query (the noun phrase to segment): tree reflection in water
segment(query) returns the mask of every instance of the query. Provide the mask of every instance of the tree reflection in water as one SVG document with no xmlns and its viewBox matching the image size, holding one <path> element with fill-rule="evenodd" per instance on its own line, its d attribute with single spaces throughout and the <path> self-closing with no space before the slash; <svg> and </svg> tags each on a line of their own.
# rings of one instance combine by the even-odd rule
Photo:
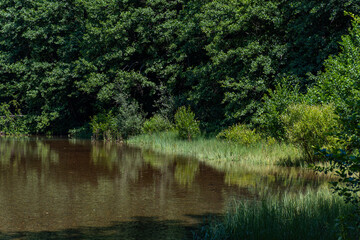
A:
<svg viewBox="0 0 360 240">
<path fill-rule="evenodd" d="M 223 212 L 226 202 L 235 197 L 249 199 L 257 198 L 262 189 L 269 189 L 273 192 L 297 191 L 309 188 L 318 188 L 326 179 L 312 175 L 307 171 L 273 167 L 257 167 L 241 166 L 236 164 L 212 163 L 211 167 L 191 158 L 178 156 L 157 154 L 148 150 L 132 148 L 123 145 L 83 140 L 51 139 L 16 139 L 0 138 L 0 233 L 0 239 L 23 238 L 37 239 L 58 238 L 97 238 L 105 239 L 109 236 L 132 239 L 130 235 L 139 236 L 138 229 L 142 226 L 148 233 L 147 239 L 157 239 L 156 234 L 149 231 L 158 227 L 164 230 L 160 232 L 162 239 L 171 239 L 182 235 L 186 225 L 199 223 L 189 214 L 203 216 L 207 213 L 218 214 Z M 142 217 L 134 220 L 137 215 Z"/>
</svg>

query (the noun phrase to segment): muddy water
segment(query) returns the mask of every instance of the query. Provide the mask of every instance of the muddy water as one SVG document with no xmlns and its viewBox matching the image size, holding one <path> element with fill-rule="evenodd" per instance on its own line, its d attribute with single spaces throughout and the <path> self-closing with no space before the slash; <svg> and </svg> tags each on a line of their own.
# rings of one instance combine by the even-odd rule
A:
<svg viewBox="0 0 360 240">
<path fill-rule="evenodd" d="M 227 202 L 233 198 L 256 199 L 263 191 L 303 191 L 307 188 L 316 188 L 325 181 L 310 173 L 292 169 L 283 169 L 265 168 L 261 169 L 225 167 L 213 168 L 200 163 L 194 159 L 176 156 L 165 156 L 144 150 L 100 142 L 94 143 L 84 140 L 52 139 L 17 139 L 0 138 L 0 239 L 165 239 L 182 239 L 191 238 L 191 226 L 198 223 L 210 214 L 222 214 Z"/>
</svg>

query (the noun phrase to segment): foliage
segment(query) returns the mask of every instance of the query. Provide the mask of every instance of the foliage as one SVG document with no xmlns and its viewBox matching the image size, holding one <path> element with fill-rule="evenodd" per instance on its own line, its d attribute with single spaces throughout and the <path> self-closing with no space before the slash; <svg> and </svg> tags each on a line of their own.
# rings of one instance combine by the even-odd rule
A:
<svg viewBox="0 0 360 240">
<path fill-rule="evenodd" d="M 245 145 L 249 145 L 257 143 L 261 140 L 261 135 L 257 134 L 255 129 L 252 130 L 245 125 L 240 124 L 236 124 L 220 132 L 217 136 L 218 139 L 224 139 L 228 141 Z"/>
<path fill-rule="evenodd" d="M 342 148 L 330 149 L 323 148 L 323 149 L 318 148 L 317 154 L 323 157 L 327 161 L 328 165 L 324 166 L 314 166 L 315 170 L 320 172 L 331 173 L 337 176 L 337 181 L 331 182 L 333 190 L 346 201 L 354 205 L 357 209 L 353 213 L 343 216 L 343 220 L 353 224 L 348 223 L 344 225 L 346 228 L 350 228 L 360 233 L 360 140 L 360 101 L 353 99 L 353 102 L 347 102 L 347 109 L 345 115 L 343 110 L 340 110 L 340 121 L 344 128 L 336 135 L 341 139 L 346 140 L 346 146 Z"/>
<path fill-rule="evenodd" d="M 317 166 L 315 170 L 326 172 L 333 172 L 337 176 L 339 180 L 337 182 L 333 182 L 333 188 L 340 196 L 344 197 L 346 201 L 358 205 L 360 202 L 360 158 L 359 154 L 350 154 L 342 150 L 337 150 L 329 151 L 323 148 L 320 152 L 330 164 L 330 166 L 324 167 Z"/>
<path fill-rule="evenodd" d="M 317 171 L 326 173 L 330 172 L 337 176 L 338 180 L 334 182 L 331 182 L 332 188 L 337 194 L 345 199 L 345 201 L 350 203 L 356 208 L 353 212 L 346 215 L 341 216 L 340 221 L 341 219 L 346 222 L 343 224 L 345 229 L 350 229 L 356 232 L 360 232 L 360 157 L 359 153 L 352 154 L 341 149 L 339 150 L 331 150 L 322 149 L 318 153 L 323 156 L 325 160 L 330 164 L 326 167 L 320 166 L 316 166 L 313 168 Z M 342 232 L 342 235 L 347 235 Z M 342 239 L 347 239 L 346 237 Z"/>
<path fill-rule="evenodd" d="M 302 193 L 294 195 L 288 194 L 284 196 L 262 196 L 261 201 L 254 201 L 234 200 L 228 209 L 223 219 L 210 219 L 200 230 L 196 235 L 195 239 L 215 239 L 280 239 L 322 239 L 326 240 L 331 239 L 339 239 L 338 233 L 344 226 L 335 219 L 352 212 L 354 208 L 345 204 L 341 199 L 332 195 L 328 190 L 325 189 L 318 192 L 312 192 Z M 347 235 L 348 239 L 358 239 L 360 232 L 349 228 L 344 228 L 343 235 Z"/>
<path fill-rule="evenodd" d="M 83 138 L 90 139 L 92 135 L 92 130 L 89 123 L 85 125 L 77 128 L 71 129 L 68 132 L 68 137 L 73 138 Z"/>
<path fill-rule="evenodd" d="M 263 133 L 278 140 L 283 140 L 286 138 L 285 133 L 286 132 L 283 124 L 281 120 L 281 116 L 290 104 L 301 103 L 303 96 L 300 92 L 299 85 L 290 78 L 285 78 L 276 85 L 274 90 L 269 89 L 267 94 L 263 98 L 263 102 L 262 106 L 253 122 L 258 126 Z"/>
<path fill-rule="evenodd" d="M 165 131 L 172 130 L 173 128 L 173 126 L 171 122 L 166 118 L 159 114 L 157 114 L 152 117 L 144 122 L 142 130 L 145 133 L 152 133 Z"/>
<path fill-rule="evenodd" d="M 340 116 L 339 121 L 343 126 L 342 131 L 337 133 L 337 137 L 347 142 L 344 147 L 332 149 L 318 147 L 318 154 L 327 160 L 328 165 L 322 166 L 314 166 L 315 170 L 326 173 L 330 172 L 336 176 L 338 180 L 332 183 L 334 191 L 348 202 L 352 203 L 357 209 L 352 214 L 344 215 L 342 219 L 348 221 L 350 220 L 351 224 L 345 224 L 345 228 L 350 228 L 354 231 L 360 232 L 360 154 L 360 107 L 359 68 L 360 60 L 359 56 L 360 38 L 360 17 L 347 13 L 353 18 L 352 27 L 349 31 L 349 34 L 342 37 L 341 46 L 341 53 L 326 60 L 324 72 L 319 73 L 318 78 L 319 83 L 314 88 L 310 90 L 309 94 L 314 101 L 325 102 L 330 101 L 334 103 Z"/>
<path fill-rule="evenodd" d="M 92 129 L 94 139 L 115 140 L 121 140 L 126 139 L 131 136 L 141 133 L 141 129 L 144 121 L 144 118 L 140 107 L 138 103 L 134 101 L 129 100 L 129 98 L 126 94 L 119 93 L 114 97 L 117 104 L 117 107 L 107 113 L 98 114 L 91 118 L 90 125 Z"/>
<path fill-rule="evenodd" d="M 108 112 L 110 113 L 104 114 L 105 113 L 98 114 L 92 117 L 90 122 L 91 130 L 92 128 L 93 137 L 96 141 L 98 139 L 111 140 L 116 133 L 116 125 L 115 118 L 112 112 Z"/>
<path fill-rule="evenodd" d="M 195 111 L 201 121 L 213 121 L 220 115 L 221 123 L 228 125 L 238 122 L 249 122 L 252 118 L 261 108 L 261 100 L 268 88 L 273 89 L 277 81 L 285 75 L 295 75 L 301 78 L 300 87 L 306 86 L 308 82 L 304 77 L 309 72 L 314 73 L 321 69 L 323 60 L 330 54 L 338 51 L 336 43 L 349 25 L 349 19 L 342 14 L 344 10 L 359 12 L 359 4 L 349 0 L 343 1 L 333 0 L 326 3 L 319 1 L 302 1 L 298 0 L 286 1 L 263 1 L 259 0 L 241 1 L 233 1 L 222 0 L 218 1 L 207 1 L 195 16 L 193 22 L 198 21 L 199 27 L 199 32 L 206 36 L 198 40 L 204 47 L 207 58 L 205 59 L 188 73 L 189 78 L 185 79 L 193 86 L 188 95 L 194 106 L 203 106 Z"/>
<path fill-rule="evenodd" d="M 130 137 L 141 133 L 142 128 L 144 121 L 144 117 L 141 109 L 139 105 L 136 101 L 130 101 L 128 97 L 122 94 L 117 94 L 116 101 L 118 105 L 117 111 L 117 115 L 115 116 L 116 134 L 122 139 L 126 139 Z"/>
<path fill-rule="evenodd" d="M 193 157 L 211 164 L 215 167 L 221 164 L 232 164 L 236 163 L 243 164 L 247 166 L 252 165 L 283 165 L 282 160 L 285 159 L 292 163 L 296 163 L 298 159 L 302 159 L 303 157 L 302 152 L 298 150 L 298 148 L 290 144 L 276 142 L 271 145 L 263 142 L 264 141 L 249 146 L 237 144 L 230 144 L 225 141 L 220 141 L 215 138 L 207 138 L 201 136 L 190 142 L 182 139 L 179 139 L 177 133 L 169 131 L 170 132 L 165 132 L 150 134 L 144 134 L 132 137 L 127 140 L 127 144 L 167 154 L 186 156 Z"/>
<path fill-rule="evenodd" d="M 346 114 L 349 103 L 360 99 L 360 86 L 359 82 L 360 76 L 360 18 L 351 14 L 354 19 L 352 23 L 353 25 L 348 34 L 343 36 L 341 43 L 340 41 L 341 50 L 339 54 L 328 58 L 324 64 L 325 71 L 319 73 L 316 78 L 316 84 L 313 88 L 309 89 L 309 97 L 312 102 L 319 103 L 326 103 L 330 102 Z"/>
<path fill-rule="evenodd" d="M 331 105 L 323 105 L 313 106 L 305 104 L 297 104 L 293 105 L 290 105 L 285 112 L 280 116 L 285 128 L 287 140 L 295 144 L 299 145 L 304 152 L 307 158 L 307 161 L 311 162 L 315 161 L 314 150 L 314 146 L 327 146 L 331 148 L 336 147 L 337 139 L 336 137 L 330 135 L 338 125 L 337 116 L 334 111 L 334 107 Z"/>
<path fill-rule="evenodd" d="M 12 135 L 25 134 L 28 132 L 27 131 L 23 117 L 21 114 L 21 109 L 20 111 L 19 104 L 15 101 L 13 101 L 9 103 L 1 103 L 0 106 L 0 132 L 3 134 L 8 135 Z M 14 109 L 14 111 L 13 112 L 10 110 Z"/>
<path fill-rule="evenodd" d="M 178 132 L 178 134 L 180 138 L 190 140 L 199 136 L 200 132 L 199 122 L 195 119 L 195 114 L 191 111 L 190 107 L 181 106 L 177 111 L 174 117 L 175 121 L 175 127 Z"/>
<path fill-rule="evenodd" d="M 138 103 L 146 114 L 157 113 L 162 106 L 156 104 L 161 98 L 161 91 L 165 90 L 174 101 L 172 109 L 184 105 L 191 105 L 206 131 L 215 131 L 238 122 L 249 123 L 256 113 L 261 111 L 261 100 L 268 89 L 274 89 L 278 81 L 285 75 L 298 76 L 301 89 L 309 83 L 304 77 L 309 72 L 314 74 L 321 69 L 323 61 L 330 55 L 338 52 L 337 43 L 350 25 L 350 17 L 342 15 L 344 10 L 359 13 L 360 3 L 352 0 L 309 1 L 259 0 L 225 0 L 209 1 L 187 0 L 125 1 L 111 0 L 104 1 L 92 0 L 45 0 L 41 1 L 33 0 L 22 1 L 2 0 L 0 6 L 0 102 L 15 100 L 21 105 L 31 132 L 36 133 L 67 133 L 69 129 L 84 125 L 90 117 L 117 108 L 112 98 L 120 92 L 116 85 L 123 85 L 122 93 Z"/>
</svg>

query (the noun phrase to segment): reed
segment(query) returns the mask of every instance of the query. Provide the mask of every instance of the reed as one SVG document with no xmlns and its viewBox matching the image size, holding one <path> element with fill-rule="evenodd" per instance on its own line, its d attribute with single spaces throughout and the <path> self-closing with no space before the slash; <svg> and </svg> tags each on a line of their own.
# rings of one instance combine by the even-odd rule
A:
<svg viewBox="0 0 360 240">
<path fill-rule="evenodd" d="M 304 194 L 286 194 L 282 196 L 264 196 L 261 200 L 255 201 L 247 201 L 233 200 L 229 206 L 227 212 L 223 218 L 213 218 L 204 223 L 200 230 L 194 234 L 194 239 L 230 239 L 275 239 L 279 240 L 284 239 L 300 240 L 307 239 L 325 240 L 336 239 L 359 239 L 359 233 L 350 228 L 351 224 L 339 221 L 344 216 L 350 215 L 353 210 L 352 205 L 346 205 L 340 197 L 336 197 L 327 189 L 322 189 L 317 192 L 309 191 Z"/>
<path fill-rule="evenodd" d="M 161 133 L 140 135 L 130 138 L 127 142 L 129 145 L 136 146 L 153 150 L 157 152 L 168 154 L 174 154 L 195 157 L 201 161 L 214 162 L 239 162 L 247 164 L 260 165 L 301 165 L 303 156 L 300 150 L 292 145 L 281 143 L 274 143 L 270 144 L 265 141 L 259 141 L 261 142 L 249 146 L 228 142 L 214 138 L 209 138 L 199 137 L 191 141 L 178 139 L 175 132 L 165 132 Z"/>
</svg>

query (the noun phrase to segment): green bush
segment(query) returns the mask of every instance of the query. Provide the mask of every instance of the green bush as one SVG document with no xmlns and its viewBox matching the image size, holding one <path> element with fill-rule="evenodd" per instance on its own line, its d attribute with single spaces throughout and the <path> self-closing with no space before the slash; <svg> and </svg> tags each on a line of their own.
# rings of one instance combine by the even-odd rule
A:
<svg viewBox="0 0 360 240">
<path fill-rule="evenodd" d="M 250 145 L 255 143 L 261 140 L 261 139 L 260 135 L 256 133 L 256 129 L 252 130 L 245 125 L 241 124 L 236 124 L 220 132 L 217 136 L 218 139 L 224 139 L 230 142 L 233 142 L 245 145 Z"/>
<path fill-rule="evenodd" d="M 189 141 L 194 138 L 200 135 L 200 126 L 199 128 L 200 123 L 195 118 L 195 114 L 191 111 L 190 107 L 186 108 L 185 106 L 181 106 L 177 111 L 174 117 L 175 121 L 175 127 L 178 132 L 179 137 L 183 139 L 188 139 Z"/>
<path fill-rule="evenodd" d="M 152 117 L 144 122 L 142 132 L 151 134 L 156 132 L 160 132 L 164 131 L 171 130 L 173 127 L 172 123 L 166 118 L 161 115 L 157 114 Z"/>
<path fill-rule="evenodd" d="M 116 108 L 106 114 L 102 113 L 95 116 L 91 118 L 90 125 L 92 129 L 94 139 L 115 140 L 121 140 L 126 139 L 134 135 L 140 134 L 144 119 L 141 108 L 137 102 L 129 100 L 129 96 L 122 94 L 118 94 L 115 99 L 118 105 L 117 110 Z"/>
<path fill-rule="evenodd" d="M 115 118 L 111 110 L 110 112 L 106 113 L 108 114 L 102 113 L 98 114 L 91 118 L 90 124 L 92 131 L 94 140 L 102 139 L 107 140 L 112 140 L 114 135 L 115 137 L 116 135 L 116 123 Z"/>
<path fill-rule="evenodd" d="M 338 139 L 330 134 L 338 127 L 338 117 L 335 113 L 334 107 L 331 105 L 321 105 L 313 106 L 305 104 L 295 104 L 288 107 L 285 112 L 280 116 L 285 128 L 287 140 L 292 143 L 300 146 L 306 155 L 308 161 L 313 162 L 314 160 L 314 147 L 318 146 L 330 148 L 336 147 Z"/>
<path fill-rule="evenodd" d="M 263 98 L 262 108 L 259 111 L 253 122 L 257 125 L 261 132 L 280 141 L 285 139 L 285 129 L 281 121 L 280 116 L 286 109 L 290 104 L 298 103 L 302 100 L 303 96 L 300 92 L 298 85 L 296 84 L 297 80 L 290 78 L 283 78 L 275 87 L 275 89 L 269 89 L 267 94 Z"/>
<path fill-rule="evenodd" d="M 120 93 L 115 98 L 118 105 L 117 114 L 115 118 L 115 121 L 117 133 L 117 138 L 123 139 L 127 139 L 131 136 L 133 136 L 141 133 L 144 120 L 144 115 L 142 110 L 138 103 L 134 100 L 130 99 L 128 95 Z"/>
<path fill-rule="evenodd" d="M 19 109 L 19 105 L 16 101 L 12 101 L 8 103 L 1 103 L 0 106 L 0 132 L 1 132 L 6 135 L 18 135 L 27 134 L 28 131 L 23 117 L 21 114 L 21 110 Z M 11 109 L 15 109 L 12 112 Z"/>
<path fill-rule="evenodd" d="M 351 109 L 351 114 L 345 115 L 344 114 L 340 115 L 340 123 L 344 126 L 341 132 L 338 133 L 339 138 L 344 138 L 348 141 L 345 149 L 318 149 L 318 154 L 324 157 L 324 158 L 329 164 L 324 166 L 314 166 L 315 170 L 326 173 L 330 173 L 336 177 L 336 181 L 331 182 L 333 191 L 357 208 L 356 210 L 349 215 L 345 215 L 343 219 L 339 219 L 346 221 L 344 225 L 345 227 L 354 231 L 360 233 L 360 140 L 360 100 L 355 100 L 347 106 Z M 345 234 L 342 239 L 348 239 Z"/>
<path fill-rule="evenodd" d="M 351 229 L 351 232 L 360 233 L 360 99 L 360 87 L 359 83 L 360 71 L 360 17 L 347 13 L 353 18 L 352 27 L 349 31 L 349 34 L 342 37 L 341 46 L 341 51 L 338 55 L 330 57 L 325 63 L 325 71 L 319 74 L 318 79 L 318 83 L 310 92 L 313 98 L 325 102 L 332 101 L 337 108 L 337 112 L 339 116 L 339 121 L 343 127 L 337 134 L 338 137 L 346 141 L 346 147 L 334 149 L 318 149 L 319 155 L 323 156 L 328 163 L 326 166 L 316 166 L 315 169 L 322 172 L 330 173 L 336 177 L 336 181 L 331 182 L 334 191 L 348 202 L 352 203 L 356 207 L 357 211 L 353 211 L 350 215 L 345 215 L 339 222 L 346 221 L 344 225 L 344 229 Z M 357 238 L 351 238 L 341 231 L 341 239 L 359 239 L 359 235 Z"/>
</svg>

